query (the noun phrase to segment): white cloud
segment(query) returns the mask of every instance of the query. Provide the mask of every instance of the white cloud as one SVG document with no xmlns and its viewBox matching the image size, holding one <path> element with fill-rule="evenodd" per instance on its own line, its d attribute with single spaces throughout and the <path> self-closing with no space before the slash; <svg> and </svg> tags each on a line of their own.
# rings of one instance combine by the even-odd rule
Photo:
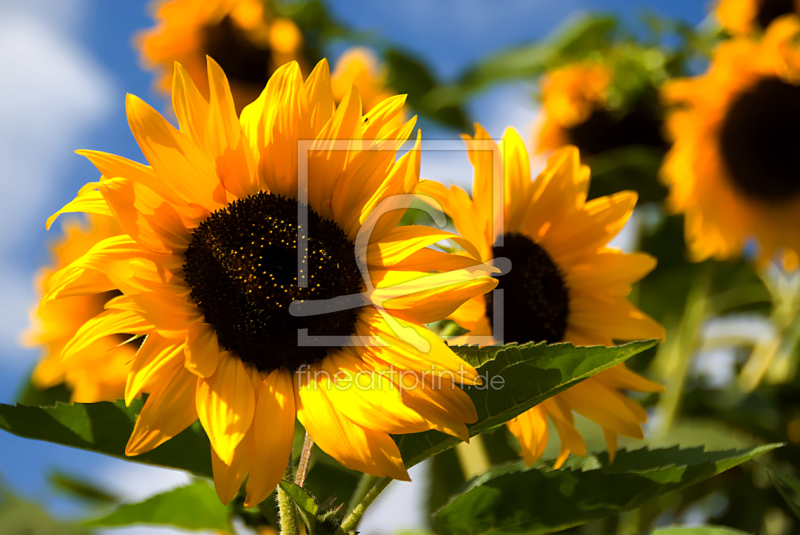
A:
<svg viewBox="0 0 800 535">
<path fill-rule="evenodd" d="M 27 326 L 27 311 L 33 302 L 32 273 L 18 262 L 21 254 L 30 254 L 32 236 L 40 231 L 61 182 L 66 180 L 64 169 L 68 168 L 77 142 L 109 115 L 112 102 L 112 83 L 109 74 L 103 70 L 79 42 L 81 17 L 86 10 L 82 0 L 12 0 L 0 3 L 0 107 L 0 180 L 4 202 L 0 217 L 0 293 L 3 297 L 0 307 L 0 344 L 7 348 L 15 346 L 19 332 Z M 2 364 L 18 370 L 31 366 L 24 353 L 6 350 Z"/>
</svg>

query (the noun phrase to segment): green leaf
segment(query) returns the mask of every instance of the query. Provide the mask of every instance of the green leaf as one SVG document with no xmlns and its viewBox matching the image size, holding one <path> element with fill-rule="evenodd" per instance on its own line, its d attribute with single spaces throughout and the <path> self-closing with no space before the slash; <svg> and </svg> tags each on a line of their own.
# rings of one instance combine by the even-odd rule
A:
<svg viewBox="0 0 800 535">
<path fill-rule="evenodd" d="M 429 68 L 421 59 L 413 57 L 405 52 L 397 49 L 389 48 L 384 53 L 387 69 L 387 84 L 399 94 L 407 94 L 407 103 L 419 113 L 443 124 L 454 128 L 460 131 L 465 131 L 470 127 L 464 111 L 458 104 L 445 104 L 439 105 L 424 96 L 438 87 L 437 81 Z"/>
<path fill-rule="evenodd" d="M 288 494 L 297 507 L 307 529 L 308 535 L 315 535 L 316 527 L 316 517 L 319 509 L 314 497 L 310 495 L 307 491 L 295 484 L 284 480 L 279 483 L 282 490 Z"/>
<path fill-rule="evenodd" d="M 0 488 L 0 525 L 3 533 L 10 534 L 39 535 L 89 535 L 89 531 L 85 528 L 56 520 L 50 517 L 40 505 L 17 496 L 5 488 Z"/>
<path fill-rule="evenodd" d="M 24 383 L 20 385 L 19 390 L 14 398 L 17 403 L 32 406 L 53 406 L 57 402 L 67 403 L 70 401 L 71 393 L 67 386 L 63 383 L 49 388 L 43 389 L 38 388 L 32 384 L 29 376 Z"/>
<path fill-rule="evenodd" d="M 197 482 L 154 496 L 140 503 L 124 504 L 108 515 L 85 523 L 88 527 L 111 526 L 124 526 L 136 524 L 148 524 L 169 525 L 191 530 L 202 530 L 209 529 L 227 532 L 231 531 L 227 508 L 221 504 L 214 489 L 204 481 Z"/>
<path fill-rule="evenodd" d="M 702 526 L 688 527 L 676 526 L 657 529 L 651 532 L 652 535 L 748 535 L 747 532 L 724 526 L 704 525 Z"/>
<path fill-rule="evenodd" d="M 664 152 L 660 149 L 641 145 L 629 145 L 605 151 L 590 158 L 589 162 L 592 174 L 589 198 L 594 198 L 619 192 L 625 190 L 634 190 L 638 192 L 640 203 L 662 201 L 666 195 L 667 189 L 658 179 L 658 174 Z"/>
<path fill-rule="evenodd" d="M 48 477 L 49 482 L 55 489 L 72 497 L 91 502 L 102 503 L 119 503 L 118 497 L 92 483 L 76 477 L 72 475 L 60 472 L 53 472 Z"/>
<path fill-rule="evenodd" d="M 786 502 L 793 514 L 800 519 L 800 480 L 794 476 L 774 469 L 770 469 L 769 473 L 774 485 Z"/>
<path fill-rule="evenodd" d="M 658 450 L 619 451 L 613 465 L 609 466 L 606 453 L 583 460 L 572 458 L 564 468 L 557 470 L 547 467 L 526 468 L 522 462 L 496 468 L 475 480 L 465 491 L 436 513 L 433 521 L 442 535 L 475 535 L 487 533 L 511 533 L 540 534 L 554 532 L 635 509 L 658 496 L 704 480 L 782 445 L 771 444 L 740 451 L 704 452 L 702 448 L 680 449 L 676 447 Z"/>
<path fill-rule="evenodd" d="M 474 346 L 454 347 L 454 352 L 478 370 L 483 379 L 483 385 L 463 387 L 474 403 L 478 414 L 478 421 L 468 426 L 471 436 L 488 432 L 502 425 L 509 420 L 556 394 L 655 345 L 657 340 L 630 343 L 612 347 L 577 347 L 564 343 L 550 345 L 529 343 L 522 345 L 513 344 L 480 348 Z M 395 436 L 407 468 L 457 444 L 458 439 L 436 431 Z"/>
<path fill-rule="evenodd" d="M 592 15 L 580 14 L 572 17 L 542 41 L 508 50 L 488 57 L 473 66 L 461 76 L 456 84 L 437 88 L 425 97 L 428 105 L 434 107 L 454 106 L 464 102 L 474 93 L 499 83 L 512 80 L 533 78 L 560 62 L 581 58 L 606 46 L 610 36 L 617 24 L 615 18 L 604 15 Z"/>
<path fill-rule="evenodd" d="M 32 407 L 21 405 L 15 406 L 0 404 L 0 428 L 22 437 L 47 441 L 105 454 L 137 462 L 170 468 L 182 469 L 201 476 L 212 477 L 210 449 L 209 442 L 198 421 L 175 437 L 149 452 L 133 457 L 125 456 L 125 448 L 137 417 L 143 405 L 143 400 L 134 400 L 130 407 L 126 407 L 123 401 L 91 403 L 57 404 L 53 407 Z"/>
</svg>

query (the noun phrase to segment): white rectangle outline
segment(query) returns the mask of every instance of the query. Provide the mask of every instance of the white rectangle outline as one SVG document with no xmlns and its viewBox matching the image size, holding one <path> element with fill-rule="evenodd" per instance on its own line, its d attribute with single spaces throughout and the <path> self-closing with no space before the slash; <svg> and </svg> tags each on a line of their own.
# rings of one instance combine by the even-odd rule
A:
<svg viewBox="0 0 800 535">
<path fill-rule="evenodd" d="M 298 140 L 297 191 L 298 220 L 297 231 L 298 270 L 297 281 L 300 288 L 307 287 L 307 275 L 302 267 L 308 257 L 308 235 L 301 230 L 308 228 L 308 210 L 309 154 L 312 150 L 321 151 L 372 151 L 391 150 L 397 152 L 414 150 L 418 143 L 420 153 L 427 151 L 447 151 L 451 152 L 492 151 L 492 212 L 491 230 L 496 239 L 494 245 L 502 247 L 505 233 L 504 209 L 505 205 L 504 168 L 502 154 L 500 148 L 504 143 L 502 139 L 479 140 L 475 139 L 402 141 L 396 140 L 318 140 Z M 373 337 L 347 336 L 308 336 L 308 329 L 298 329 L 298 346 L 354 347 L 387 347 L 386 343 Z M 485 346 L 503 343 L 503 290 L 494 289 L 492 293 L 493 308 L 492 335 L 466 336 L 468 343 Z M 462 336 L 442 336 L 447 341 Z M 498 226 L 501 231 L 496 233 Z"/>
</svg>

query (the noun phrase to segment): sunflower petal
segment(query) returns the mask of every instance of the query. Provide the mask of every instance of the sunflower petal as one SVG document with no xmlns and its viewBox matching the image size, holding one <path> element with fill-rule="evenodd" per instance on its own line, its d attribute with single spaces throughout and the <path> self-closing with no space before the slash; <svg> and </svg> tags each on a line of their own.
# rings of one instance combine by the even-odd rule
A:
<svg viewBox="0 0 800 535">
<path fill-rule="evenodd" d="M 173 371 L 161 378 L 152 390 L 138 417 L 133 431 L 126 447 L 126 455 L 130 456 L 142 454 L 151 450 L 182 432 L 197 419 L 195 404 L 196 377 L 178 365 L 174 367 Z"/>
<path fill-rule="evenodd" d="M 274 370 L 263 380 L 256 405 L 253 426 L 255 444 L 247 487 L 245 507 L 253 507 L 266 499 L 282 478 L 291 452 L 295 426 L 295 401 L 291 374 L 286 369 Z"/>
<path fill-rule="evenodd" d="M 212 463 L 212 468 L 216 492 L 221 502 L 226 505 L 234 498 L 239 491 L 247 475 L 249 465 L 253 455 L 253 436 L 250 431 L 238 445 L 232 455 L 232 459 L 229 463 L 225 464 L 212 447 L 211 451 Z"/>
<path fill-rule="evenodd" d="M 142 345 L 132 363 L 125 390 L 125 402 L 127 406 L 150 385 L 159 379 L 168 370 L 180 360 L 182 360 L 185 344 L 183 340 L 167 339 L 157 335 L 149 335 Z"/>
<path fill-rule="evenodd" d="M 208 435 L 213 448 L 223 463 L 230 466 L 234 458 L 234 452 L 252 424 L 255 407 L 255 394 L 251 380 L 241 360 L 236 356 L 228 352 L 222 352 L 215 373 L 206 379 L 199 376 L 196 395 L 197 410 L 199 418 Z"/>
<path fill-rule="evenodd" d="M 355 424 L 337 411 L 326 394 L 325 387 L 317 375 L 319 367 L 313 367 L 300 379 L 304 382 L 296 391 L 296 403 L 299 419 L 311 437 L 320 448 L 346 467 L 380 477 L 386 476 L 405 481 L 410 480 L 397 446 L 388 434 L 369 430 Z"/>
<path fill-rule="evenodd" d="M 199 377 L 209 378 L 215 372 L 219 360 L 220 352 L 216 331 L 212 326 L 205 323 L 196 322 L 189 327 L 187 338 L 185 366 L 187 370 Z"/>
</svg>

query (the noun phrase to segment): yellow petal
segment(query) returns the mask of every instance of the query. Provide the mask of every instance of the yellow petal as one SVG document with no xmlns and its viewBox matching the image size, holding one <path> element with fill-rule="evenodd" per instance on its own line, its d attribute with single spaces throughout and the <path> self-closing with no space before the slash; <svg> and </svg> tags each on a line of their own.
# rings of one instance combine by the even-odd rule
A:
<svg viewBox="0 0 800 535">
<path fill-rule="evenodd" d="M 189 244 L 190 234 L 174 207 L 167 201 L 142 184 L 123 178 L 116 178 L 100 181 L 98 188 L 120 224 L 130 236 L 145 248 L 160 254 L 182 253 Z"/>
<path fill-rule="evenodd" d="M 244 198 L 259 191 L 259 182 L 254 154 L 248 145 L 237 116 L 233 98 L 227 78 L 217 63 L 209 57 L 207 66 L 210 91 L 210 101 L 207 130 L 215 133 L 208 141 L 207 146 L 213 156 L 217 174 L 227 190 L 239 198 Z"/>
<path fill-rule="evenodd" d="M 229 463 L 225 464 L 212 447 L 211 451 L 212 463 L 212 468 L 215 486 L 216 491 L 221 502 L 226 505 L 235 497 L 246 477 L 253 453 L 253 433 L 250 431 L 238 445 L 232 453 L 232 458 Z"/>
<path fill-rule="evenodd" d="M 99 339 L 116 334 L 148 334 L 153 330 L 153 326 L 135 312 L 114 310 L 107 310 L 84 323 L 62 349 L 61 356 L 62 360 L 68 359 L 87 348 Z"/>
<path fill-rule="evenodd" d="M 322 370 L 327 373 L 326 382 L 321 384 L 327 391 L 327 395 L 333 405 L 353 422 L 365 428 L 392 434 L 419 432 L 431 429 L 422 416 L 404 404 L 401 390 L 392 380 L 392 375 L 370 368 L 355 356 L 345 351 L 329 351 L 322 364 Z"/>
<path fill-rule="evenodd" d="M 177 435 L 198 419 L 195 404 L 196 377 L 179 365 L 174 367 L 173 371 L 160 379 L 150 394 L 138 417 L 133 431 L 126 447 L 126 455 L 132 456 L 141 454 L 149 451 Z"/>
<path fill-rule="evenodd" d="M 187 300 L 186 296 L 176 295 L 167 291 L 162 292 L 149 292 L 131 295 L 124 295 L 113 299 L 106 304 L 106 308 L 111 309 L 132 311 L 137 313 L 160 331 L 185 332 L 194 323 L 203 321 L 203 317 L 197 306 Z"/>
<path fill-rule="evenodd" d="M 184 134 L 174 128 L 168 121 L 140 99 L 129 94 L 126 100 L 126 109 L 131 130 L 145 156 L 155 172 L 167 186 L 189 204 L 199 205 L 210 211 L 225 206 L 227 201 L 223 187 L 216 175 L 213 165 L 206 153 Z"/>
<path fill-rule="evenodd" d="M 526 466 L 532 466 L 543 454 L 548 441 L 549 432 L 544 407 L 538 405 L 507 422 L 508 428 L 518 441 Z"/>
<path fill-rule="evenodd" d="M 203 323 L 192 323 L 189 328 L 187 336 L 186 355 L 185 367 L 189 371 L 199 377 L 210 377 L 216 369 L 219 360 L 220 350 L 216 332 L 213 326 Z"/>
<path fill-rule="evenodd" d="M 292 377 L 289 371 L 282 368 L 271 372 L 263 381 L 258 395 L 252 431 L 254 435 L 255 444 L 247 487 L 245 506 L 251 508 L 266 499 L 282 478 L 291 452 L 294 434 L 296 413 Z"/>
<path fill-rule="evenodd" d="M 324 386 L 319 384 L 319 377 L 314 377 L 319 367 L 313 367 L 300 378 L 304 382 L 296 392 L 296 403 L 299 419 L 311 437 L 320 448 L 346 467 L 380 477 L 386 476 L 405 481 L 410 480 L 397 447 L 388 434 L 372 431 L 357 425 L 339 413 L 327 397 Z"/>
<path fill-rule="evenodd" d="M 335 104 L 331 86 L 331 76 L 327 59 L 322 59 L 316 66 L 305 82 L 304 86 L 309 108 L 309 120 L 301 134 L 301 139 L 315 139 L 324 126 L 331 118 L 335 110 Z"/>
<path fill-rule="evenodd" d="M 185 345 L 184 340 L 167 339 L 157 335 L 149 335 L 145 340 L 133 361 L 125 389 L 125 401 L 127 406 L 149 385 L 159 380 L 161 376 L 180 361 L 182 364 Z"/>
<path fill-rule="evenodd" d="M 222 352 L 215 373 L 209 378 L 198 378 L 197 394 L 196 399 L 198 416 L 209 437 L 212 446 L 223 463 L 230 466 L 234 456 L 234 452 L 252 424 L 255 407 L 255 395 L 252 382 L 241 360 L 236 356 L 228 352 Z"/>
<path fill-rule="evenodd" d="M 173 108 L 179 124 L 181 132 L 186 134 L 197 144 L 202 147 L 206 147 L 206 138 L 209 104 L 202 96 L 186 70 L 181 64 L 176 62 L 174 68 L 172 91 L 172 98 Z"/>
<path fill-rule="evenodd" d="M 109 216 L 113 215 L 101 193 L 95 189 L 98 183 L 88 183 L 79 192 L 76 198 L 71 201 L 57 212 L 49 217 L 46 223 L 46 229 L 49 230 L 56 218 L 63 213 L 76 213 L 80 212 L 90 214 Z"/>
</svg>

